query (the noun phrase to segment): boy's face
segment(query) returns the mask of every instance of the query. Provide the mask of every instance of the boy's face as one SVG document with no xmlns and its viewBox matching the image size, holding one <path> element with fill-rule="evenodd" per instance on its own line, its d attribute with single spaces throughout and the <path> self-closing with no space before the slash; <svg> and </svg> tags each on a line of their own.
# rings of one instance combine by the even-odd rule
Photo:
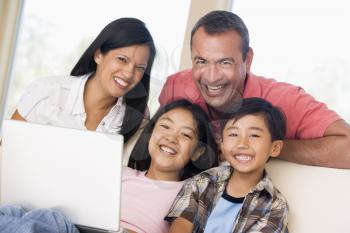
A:
<svg viewBox="0 0 350 233">
<path fill-rule="evenodd" d="M 237 120 L 232 119 L 227 122 L 223 131 L 223 141 L 221 144 L 221 149 L 226 161 L 228 161 L 235 170 L 235 172 L 246 173 L 259 173 L 263 171 L 265 164 L 269 158 L 278 156 L 282 148 L 283 142 L 280 140 L 271 141 L 271 136 L 263 116 L 259 115 L 246 115 Z"/>
</svg>

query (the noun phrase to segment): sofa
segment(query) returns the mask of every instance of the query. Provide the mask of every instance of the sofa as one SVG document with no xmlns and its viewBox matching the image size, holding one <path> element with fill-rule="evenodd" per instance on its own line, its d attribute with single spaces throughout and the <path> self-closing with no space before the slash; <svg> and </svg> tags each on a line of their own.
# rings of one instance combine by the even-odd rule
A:
<svg viewBox="0 0 350 233">
<path fill-rule="evenodd" d="M 289 214 L 288 227 L 290 233 L 350 233 L 350 215 L 348 211 L 350 210 L 350 169 L 335 169 L 302 165 L 276 159 L 271 159 L 267 165 L 267 171 L 277 188 L 283 193 L 287 200 L 289 205 Z"/>
</svg>

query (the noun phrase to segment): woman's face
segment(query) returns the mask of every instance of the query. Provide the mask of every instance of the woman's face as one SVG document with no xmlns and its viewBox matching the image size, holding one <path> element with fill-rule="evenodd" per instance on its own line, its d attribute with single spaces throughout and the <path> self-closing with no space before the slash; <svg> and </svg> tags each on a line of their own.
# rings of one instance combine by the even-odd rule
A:
<svg viewBox="0 0 350 233">
<path fill-rule="evenodd" d="M 94 58 L 97 65 L 96 73 L 94 77 L 99 84 L 104 95 L 113 97 L 117 98 L 123 96 L 132 89 L 139 83 L 142 78 L 147 67 L 150 56 L 150 48 L 146 45 L 134 45 L 132 46 L 124 47 L 108 51 L 106 54 L 102 54 L 100 50 L 96 51 Z"/>
</svg>

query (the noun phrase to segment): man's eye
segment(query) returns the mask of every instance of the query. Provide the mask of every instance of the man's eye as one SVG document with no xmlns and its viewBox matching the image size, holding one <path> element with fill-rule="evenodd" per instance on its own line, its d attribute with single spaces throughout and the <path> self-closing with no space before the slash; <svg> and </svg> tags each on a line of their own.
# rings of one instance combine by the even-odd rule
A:
<svg viewBox="0 0 350 233">
<path fill-rule="evenodd" d="M 236 133 L 231 133 L 227 135 L 230 137 L 237 137 L 239 135 Z"/>
<path fill-rule="evenodd" d="M 261 136 L 257 134 L 252 134 L 251 137 L 258 138 Z"/>
<path fill-rule="evenodd" d="M 220 62 L 222 65 L 232 65 L 233 64 L 232 61 L 225 60 Z"/>
<path fill-rule="evenodd" d="M 196 61 L 195 59 L 195 64 L 201 65 L 199 64 L 205 64 L 205 60 L 197 59 Z"/>
</svg>

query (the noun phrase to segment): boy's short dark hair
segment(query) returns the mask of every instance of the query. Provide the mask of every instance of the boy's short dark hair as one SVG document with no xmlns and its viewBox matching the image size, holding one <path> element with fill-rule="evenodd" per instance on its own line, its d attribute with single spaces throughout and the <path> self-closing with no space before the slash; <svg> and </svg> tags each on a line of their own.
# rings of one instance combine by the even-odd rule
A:
<svg viewBox="0 0 350 233">
<path fill-rule="evenodd" d="M 278 108 L 274 106 L 269 102 L 261 98 L 253 97 L 249 98 L 242 99 L 238 102 L 237 102 L 231 107 L 229 112 L 226 111 L 223 115 L 221 119 L 221 126 L 222 130 L 223 130 L 228 121 L 233 119 L 237 120 L 247 115 L 261 115 L 265 120 L 268 129 L 271 135 L 271 141 L 279 140 L 283 140 L 285 138 L 286 130 L 286 119 L 284 113 Z"/>
</svg>

